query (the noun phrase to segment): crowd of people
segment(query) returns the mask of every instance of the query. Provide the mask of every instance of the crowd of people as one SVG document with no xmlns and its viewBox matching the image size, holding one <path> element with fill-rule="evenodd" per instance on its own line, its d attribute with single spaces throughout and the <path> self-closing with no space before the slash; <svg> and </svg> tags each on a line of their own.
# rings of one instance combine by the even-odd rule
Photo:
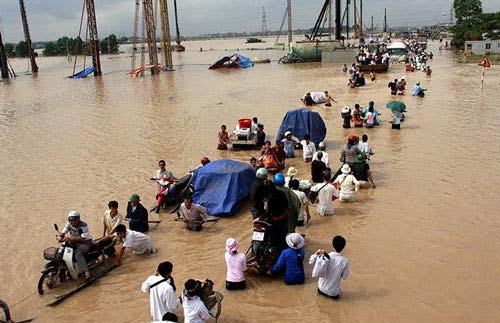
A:
<svg viewBox="0 0 500 323">
<path fill-rule="evenodd" d="M 307 133 L 300 141 L 290 130 L 280 135 L 274 145 L 266 137 L 263 126 L 255 116 L 252 120 L 250 131 L 256 138 L 256 144 L 260 149 L 260 156 L 251 158 L 250 163 L 256 173 L 256 178 L 252 185 L 250 198 L 252 221 L 264 221 L 272 225 L 270 236 L 280 254 L 274 263 L 269 267 L 249 268 L 245 254 L 239 252 L 240 243 L 232 236 L 226 240 L 224 257 L 227 269 L 225 286 L 227 290 L 243 290 L 247 288 L 246 277 L 249 270 L 255 273 L 283 277 L 285 284 L 292 285 L 303 284 L 306 280 L 304 266 L 306 241 L 304 235 L 297 232 L 297 228 L 307 226 L 312 217 L 312 206 L 316 203 L 316 213 L 321 216 L 329 216 L 335 213 L 334 200 L 344 203 L 355 203 L 357 192 L 363 188 L 376 188 L 369 163 L 374 154 L 368 142 L 368 134 L 363 134 L 360 139 L 357 135 L 349 135 L 340 153 L 338 167 L 332 169 L 333 164 L 324 142 L 320 142 L 316 145 Z M 141 290 L 149 295 L 152 321 L 179 322 L 175 311 L 181 305 L 183 309 L 184 322 L 204 322 L 210 318 L 212 306 L 208 305 L 203 290 L 213 288 L 213 282 L 190 279 L 185 282 L 183 291 L 178 297 L 173 275 L 173 263 L 166 261 L 158 265 L 156 275 L 149 276 L 141 285 Z M 114 239 L 121 243 L 114 265 L 121 265 L 127 248 L 135 254 L 151 254 L 158 251 L 148 235 L 149 223 L 148 209 L 144 207 L 138 194 L 133 194 L 129 197 L 125 215 L 119 212 L 119 203 L 114 200 L 110 201 L 102 219 L 102 237 Z M 311 254 L 308 261 L 312 270 L 312 277 L 318 278 L 318 295 L 338 300 L 341 295 L 340 282 L 349 276 L 349 260 L 342 253 L 347 243 L 344 237 L 336 234 L 332 239 L 332 251 L 318 250 Z M 76 261 L 86 279 L 92 276 L 84 259 L 93 239 L 88 226 L 81 218 L 80 213 L 76 210 L 69 212 L 66 224 L 59 237 L 59 242 L 65 242 L 74 246 Z M 342 127 L 346 129 L 365 127 L 369 129 L 380 125 L 380 113 L 372 100 L 363 108 L 356 102 L 353 109 L 346 105 L 341 111 Z M 201 231 L 208 219 L 207 208 L 193 202 L 192 195 L 185 195 L 179 208 L 179 218 L 188 230 Z M 159 202 L 151 211 L 159 213 L 169 189 L 178 180 L 171 171 L 167 170 L 165 160 L 159 160 L 159 168 L 150 179 L 158 183 L 156 198 Z M 370 52 L 369 46 L 361 46 L 357 58 L 359 65 L 383 64 L 390 59 L 383 46 L 377 48 L 377 52 Z M 306 106 L 337 103 L 327 91 L 306 93 L 301 100 Z M 430 76 L 430 67 L 426 66 L 427 59 L 432 59 L 432 53 L 428 54 L 414 42 L 409 45 L 417 56 L 408 63 L 418 69 L 424 69 Z M 286 175 L 281 172 L 286 168 L 286 159 L 301 158 L 304 163 L 310 165 L 310 174 L 300 174 L 295 167 L 288 167 Z M 343 70 L 351 74 L 349 86 L 362 86 L 366 82 L 355 63 L 349 70 L 345 64 Z M 392 95 L 404 95 L 406 84 L 405 75 L 388 83 Z M 217 150 L 227 150 L 231 139 L 224 124 L 220 126 Z M 399 111 L 393 111 L 392 120 L 394 130 L 399 128 L 399 123 L 405 116 Z M 412 89 L 412 96 L 423 96 L 425 91 L 418 82 Z M 199 167 L 207 165 L 211 161 L 204 156 Z M 215 297 L 220 302 L 222 295 L 211 293 L 209 297 Z M 296 149 L 302 149 L 302 154 L 296 154 Z M 374 81 L 374 74 L 369 77 Z"/>
</svg>

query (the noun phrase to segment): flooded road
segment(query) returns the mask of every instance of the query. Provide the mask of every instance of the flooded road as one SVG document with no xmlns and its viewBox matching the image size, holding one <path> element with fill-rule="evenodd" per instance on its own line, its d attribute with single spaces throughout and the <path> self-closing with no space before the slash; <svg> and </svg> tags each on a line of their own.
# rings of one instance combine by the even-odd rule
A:
<svg viewBox="0 0 500 323">
<path fill-rule="evenodd" d="M 499 133 L 500 71 L 497 66 L 488 69 L 483 90 L 479 88 L 481 70 L 478 66 L 455 63 L 450 52 L 438 51 L 437 43 L 431 44 L 433 76 L 427 77 L 421 72 L 407 73 L 398 64 L 362 89 L 347 89 L 347 76 L 341 72 L 341 66 L 316 63 L 290 65 L 266 64 L 245 70 L 209 71 L 207 66 L 232 49 L 247 47 L 242 40 L 186 42 L 186 53 L 174 53 L 175 72 L 129 80 L 130 58 L 126 53 L 103 61 L 103 77 L 69 81 L 73 65 L 64 58 L 39 58 L 40 74 L 0 83 L 0 260 L 0 297 L 13 306 L 14 317 L 37 317 L 39 322 L 147 322 L 149 318 L 149 298 L 139 290 L 147 275 L 154 273 L 159 262 L 168 260 L 174 263 L 174 276 L 179 286 L 188 278 L 211 278 L 225 295 L 220 322 L 272 322 L 295 321 L 322 322 L 493 322 L 500 318 L 500 226 L 498 189 L 500 137 Z M 202 233 L 188 232 L 167 213 L 160 214 L 163 221 L 149 232 L 160 252 L 147 258 L 128 254 L 122 266 L 92 286 L 52 309 L 44 306 L 45 299 L 34 293 L 43 264 L 42 249 L 55 245 L 53 223 L 64 224 L 68 210 L 79 209 L 95 238 L 102 234 L 102 216 L 109 200 L 117 199 L 124 213 L 129 194 L 138 193 L 148 209 L 154 204 L 155 185 L 149 179 L 161 158 L 178 177 L 196 166 L 203 155 L 211 159 L 232 158 L 247 162 L 257 151 L 217 152 L 217 133 L 222 123 L 232 128 L 238 118 L 258 116 L 271 140 L 275 139 L 277 130 L 286 111 L 301 106 L 299 99 L 305 92 L 329 90 L 338 103 L 329 108 L 316 106 L 328 127 L 326 144 L 333 169 L 339 166 L 338 155 L 348 135 L 367 133 L 374 152 L 371 165 L 377 189 L 360 191 L 354 204 L 335 203 L 336 216 L 320 217 L 314 212 L 306 237 L 306 258 L 318 248 L 331 250 L 331 237 L 339 233 L 348 239 L 345 251 L 351 261 L 351 275 L 342 285 L 342 299 L 338 302 L 318 297 L 310 266 L 305 264 L 307 279 L 304 286 L 287 286 L 280 280 L 248 275 L 246 292 L 231 292 L 223 290 L 225 277 L 224 246 L 227 237 L 240 239 L 243 253 L 250 242 L 252 227 L 248 203 L 237 215 L 207 225 Z M 386 83 L 405 74 L 410 88 L 418 80 L 428 91 L 425 98 L 399 97 L 409 107 L 401 131 L 391 131 L 385 104 L 392 99 Z M 343 130 L 339 109 L 359 103 L 364 107 L 371 99 L 382 113 L 380 128 Z M 274 51 L 241 51 L 246 56 L 279 59 L 285 52 Z M 297 158 L 286 163 L 299 169 L 298 178 L 309 178 L 309 169 Z M 12 60 L 17 73 L 26 70 L 26 60 Z M 216 50 L 199 52 L 199 47 Z"/>
</svg>

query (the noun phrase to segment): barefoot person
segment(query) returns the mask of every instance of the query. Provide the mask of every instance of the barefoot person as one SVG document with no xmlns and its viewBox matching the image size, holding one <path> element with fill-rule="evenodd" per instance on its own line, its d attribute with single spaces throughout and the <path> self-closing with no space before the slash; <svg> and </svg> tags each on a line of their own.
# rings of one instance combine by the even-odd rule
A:
<svg viewBox="0 0 500 323">
<path fill-rule="evenodd" d="M 150 237 L 142 233 L 127 229 L 123 224 L 119 224 L 116 229 L 116 234 L 123 242 L 123 244 L 117 255 L 115 262 L 116 265 L 120 265 L 125 249 L 129 249 L 135 254 L 150 254 L 155 252 L 152 242 Z"/>
</svg>

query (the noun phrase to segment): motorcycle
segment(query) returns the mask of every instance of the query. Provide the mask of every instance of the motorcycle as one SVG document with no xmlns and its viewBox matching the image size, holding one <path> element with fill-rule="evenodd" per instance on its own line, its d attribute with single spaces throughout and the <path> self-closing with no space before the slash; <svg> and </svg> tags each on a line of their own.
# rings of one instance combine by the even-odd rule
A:
<svg viewBox="0 0 500 323">
<path fill-rule="evenodd" d="M 157 198 L 157 205 L 150 211 L 154 211 L 159 214 L 160 209 L 175 205 L 177 206 L 175 210 L 179 207 L 183 200 L 185 196 L 193 193 L 195 188 L 191 184 L 191 180 L 194 172 L 190 172 L 181 178 L 177 181 L 170 184 L 165 185 L 165 187 L 160 187 L 157 193 L 156 200 Z"/>
<path fill-rule="evenodd" d="M 45 289 L 52 289 L 68 280 L 77 280 L 81 272 L 74 257 L 74 248 L 63 241 L 58 247 L 49 247 L 43 251 L 44 258 L 49 261 L 41 272 L 41 276 L 38 282 L 38 293 L 43 296 Z M 114 239 L 110 237 L 106 237 L 99 240 L 93 241 L 88 253 L 84 256 L 90 270 L 97 267 L 104 263 L 106 257 L 115 257 Z M 54 224 L 55 229 L 59 234 L 58 224 Z"/>
<path fill-rule="evenodd" d="M 255 220 L 253 224 L 253 228 L 252 241 L 250 246 L 246 252 L 247 260 L 247 265 L 250 267 L 255 267 L 259 269 L 259 272 L 264 273 L 275 264 L 279 256 L 280 251 L 271 238 L 272 224 L 265 221 Z"/>
</svg>

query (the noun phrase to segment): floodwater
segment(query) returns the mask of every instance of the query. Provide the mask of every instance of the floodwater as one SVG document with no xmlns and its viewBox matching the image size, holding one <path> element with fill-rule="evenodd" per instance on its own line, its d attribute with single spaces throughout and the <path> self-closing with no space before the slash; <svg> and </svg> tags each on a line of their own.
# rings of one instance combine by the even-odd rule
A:
<svg viewBox="0 0 500 323">
<path fill-rule="evenodd" d="M 480 67 L 455 63 L 450 52 L 438 50 L 438 43 L 431 43 L 433 76 L 427 77 L 421 72 L 405 73 L 402 66 L 392 66 L 387 74 L 378 74 L 378 80 L 360 89 L 349 89 L 340 65 L 311 64 L 279 65 L 274 61 L 285 53 L 281 51 L 241 51 L 251 57 L 272 58 L 273 62 L 245 70 L 209 71 L 207 65 L 229 52 L 223 50 L 248 47 L 240 40 L 186 42 L 186 53 L 174 53 L 175 72 L 132 80 L 126 74 L 130 69 L 130 57 L 126 53 L 115 57 L 102 56 L 103 77 L 78 80 L 66 79 L 73 67 L 65 58 L 39 58 L 40 73 L 36 78 L 25 74 L 13 81 L 0 83 L 0 260 L 0 297 L 13 306 L 14 319 L 36 317 L 38 322 L 146 322 L 149 317 L 149 297 L 140 291 L 141 282 L 156 269 L 158 262 L 168 260 L 174 263 L 174 276 L 179 286 L 188 278 L 211 278 L 225 295 L 220 322 L 367 322 L 493 322 L 500 318 L 500 201 L 498 197 L 500 136 L 499 132 L 500 70 L 496 67 L 487 70 L 484 86 L 480 91 Z M 207 225 L 203 232 L 188 232 L 166 212 L 160 215 L 163 221 L 149 232 L 160 252 L 147 258 L 128 254 L 122 266 L 56 307 L 46 308 L 47 299 L 35 294 L 45 248 L 55 245 L 53 223 L 63 226 L 68 210 L 79 209 L 95 237 L 102 235 L 101 218 L 109 200 L 118 199 L 122 213 L 130 193 L 139 193 L 148 209 L 154 204 L 155 184 L 149 181 L 159 159 L 165 159 L 170 170 L 180 176 L 198 164 L 201 156 L 247 161 L 256 151 L 217 152 L 217 133 L 222 122 L 231 128 L 238 118 L 258 116 L 272 140 L 286 111 L 301 105 L 299 99 L 307 91 L 330 90 L 338 103 L 331 108 L 316 106 L 328 127 L 326 146 L 335 169 L 341 147 L 349 134 L 367 132 L 374 154 L 371 165 L 377 188 L 358 192 L 356 204 L 341 204 L 336 200 L 336 216 L 320 218 L 315 212 L 306 233 L 306 258 L 318 248 L 331 249 L 331 236 L 341 234 L 349 241 L 345 250 L 351 262 L 351 276 L 342 283 L 342 300 L 335 302 L 318 296 L 310 266 L 305 264 L 307 279 L 304 286 L 286 286 L 281 280 L 249 275 L 246 292 L 223 291 L 225 277 L 224 246 L 227 237 L 240 239 L 242 253 L 249 246 L 252 229 L 248 204 L 236 215 Z M 400 97 L 408 106 L 407 118 L 400 131 L 391 130 L 385 103 L 391 99 L 387 81 L 405 74 L 410 86 L 419 80 L 428 91 L 426 98 Z M 340 108 L 345 105 L 365 104 L 372 99 L 381 112 L 382 125 L 375 129 L 341 129 Z M 308 169 L 298 157 L 286 163 L 299 169 L 299 177 L 308 178 Z M 26 70 L 27 60 L 12 60 L 17 72 Z M 199 53 L 199 47 L 215 49 Z"/>
</svg>

